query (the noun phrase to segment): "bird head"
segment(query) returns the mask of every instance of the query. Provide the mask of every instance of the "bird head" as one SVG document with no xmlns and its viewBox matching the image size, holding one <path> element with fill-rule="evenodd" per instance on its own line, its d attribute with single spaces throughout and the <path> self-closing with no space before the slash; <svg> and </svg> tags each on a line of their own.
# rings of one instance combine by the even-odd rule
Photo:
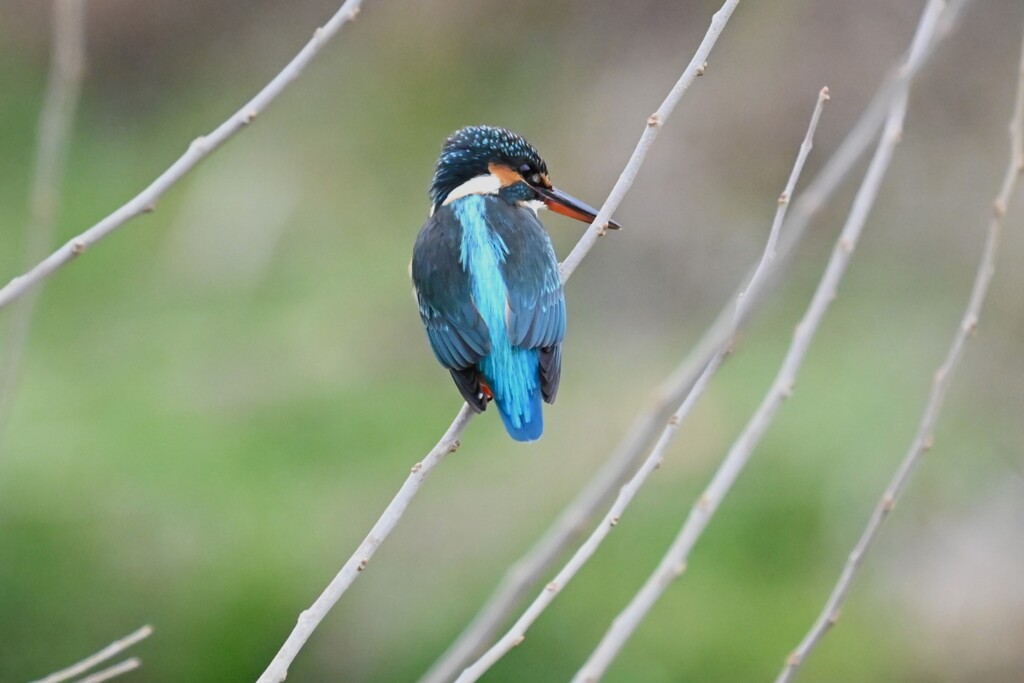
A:
<svg viewBox="0 0 1024 683">
<path fill-rule="evenodd" d="M 546 164 L 534 147 L 522 137 L 506 129 L 488 126 L 470 126 L 456 131 L 445 142 L 438 160 L 430 190 L 433 211 L 461 197 L 473 194 L 497 194 L 508 201 L 528 206 L 534 209 L 545 208 L 587 223 L 592 223 L 598 213 L 595 209 L 552 186 Z M 607 228 L 620 229 L 620 225 L 614 221 L 609 221 Z"/>
</svg>

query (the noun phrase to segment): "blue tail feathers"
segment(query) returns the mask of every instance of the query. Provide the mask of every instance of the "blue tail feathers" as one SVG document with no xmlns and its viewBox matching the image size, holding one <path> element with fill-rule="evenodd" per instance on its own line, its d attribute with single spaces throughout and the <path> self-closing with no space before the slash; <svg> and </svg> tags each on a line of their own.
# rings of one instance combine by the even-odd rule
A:
<svg viewBox="0 0 1024 683">
<path fill-rule="evenodd" d="M 503 404 L 504 402 L 497 399 L 494 401 L 508 434 L 514 439 L 521 442 L 527 442 L 534 441 L 540 438 L 543 432 L 543 418 L 540 386 L 535 386 L 529 396 L 523 414 L 510 415 Z"/>
</svg>

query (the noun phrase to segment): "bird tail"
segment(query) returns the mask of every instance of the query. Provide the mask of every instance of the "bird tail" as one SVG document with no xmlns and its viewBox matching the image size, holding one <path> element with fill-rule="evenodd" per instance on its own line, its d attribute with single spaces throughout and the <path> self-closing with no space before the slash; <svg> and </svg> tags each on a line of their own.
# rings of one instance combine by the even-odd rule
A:
<svg viewBox="0 0 1024 683">
<path fill-rule="evenodd" d="M 495 400 L 500 416 L 509 435 L 517 441 L 526 442 L 534 441 L 540 438 L 543 432 L 543 418 L 540 386 L 533 389 L 522 407 L 522 411 L 509 411 L 505 401 Z"/>
</svg>

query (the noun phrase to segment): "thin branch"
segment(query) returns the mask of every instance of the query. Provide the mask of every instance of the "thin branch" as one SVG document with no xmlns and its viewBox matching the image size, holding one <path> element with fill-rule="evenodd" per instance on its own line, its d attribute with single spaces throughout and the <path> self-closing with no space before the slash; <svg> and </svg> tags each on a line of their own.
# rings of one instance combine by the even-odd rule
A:
<svg viewBox="0 0 1024 683">
<path fill-rule="evenodd" d="M 838 285 L 848 265 L 902 132 L 909 90 L 904 85 L 893 103 L 876 150 L 810 305 L 796 328 L 793 339 L 780 369 L 767 394 L 690 512 L 679 533 L 655 570 L 629 604 L 617 617 L 587 661 L 573 679 L 574 683 L 581 683 L 599 680 L 635 630 L 672 581 L 685 571 L 690 552 L 749 459 L 782 403 L 793 391 L 797 374 L 825 312 L 837 294 Z M 945 6 L 944 0 L 929 0 L 911 47 L 909 62 L 918 60 L 932 40 Z"/>
<path fill-rule="evenodd" d="M 773 287 L 776 277 L 769 277 L 758 295 L 752 292 L 746 296 L 742 320 L 736 321 L 736 300 L 744 292 L 741 288 L 731 297 L 693 350 L 655 391 L 648 407 L 640 412 L 622 440 L 579 494 L 565 508 L 541 539 L 507 570 L 500 583 L 486 603 L 453 643 L 421 678 L 419 683 L 447 683 L 483 652 L 513 611 L 553 567 L 566 548 L 581 538 L 595 514 L 610 503 L 612 497 L 634 470 L 676 405 L 690 392 L 718 349 L 732 338 L 731 329 L 742 330 L 759 302 Z M 812 221 L 863 156 L 883 124 L 888 110 L 900 87 L 912 80 L 931 55 L 935 44 L 948 35 L 948 31 L 939 31 L 936 40 L 915 63 L 901 60 L 901 67 L 888 75 L 856 123 L 822 169 L 794 202 L 782 230 L 776 257 L 783 261 L 789 257 L 806 234 Z M 947 13 L 951 21 L 969 0 L 953 0 Z"/>
<path fill-rule="evenodd" d="M 728 349 L 724 344 L 713 358 L 693 388 L 670 419 L 656 445 L 633 477 L 622 488 L 615 502 L 585 542 L 556 576 L 541 592 L 507 633 L 500 639 L 479 659 L 463 671 L 455 683 L 471 683 L 477 680 L 501 658 L 525 639 L 526 631 L 594 554 L 610 532 L 618 523 L 630 503 L 651 474 L 661 466 L 667 447 L 679 426 L 688 415 L 723 360 Z M 812 141 L 823 107 L 829 96 L 827 87 L 819 93 L 803 143 L 779 203 L 763 256 L 756 272 L 760 274 L 772 265 L 775 257 L 774 246 L 792 193 L 812 145 Z M 747 290 L 757 291 L 764 278 L 756 277 Z"/>
<path fill-rule="evenodd" d="M 775 683 L 787 683 L 793 679 L 799 668 L 832 625 L 836 623 L 855 576 L 883 523 L 893 509 L 917 464 L 926 451 L 932 447 L 934 430 L 952 375 L 958 366 L 966 342 L 976 329 L 983 304 L 995 271 L 996 258 L 1007 208 L 1024 169 L 1024 45 L 1023 43 L 1016 90 L 1016 102 L 1010 124 L 1010 158 L 1000 189 L 993 205 L 993 214 L 988 227 L 987 237 L 967 307 L 945 358 L 934 374 L 932 387 L 914 439 L 866 525 L 823 609 L 797 648 L 789 656 Z"/>
<path fill-rule="evenodd" d="M 74 683 L 102 683 L 141 667 L 141 660 L 133 657 L 81 679 Z"/>
<path fill-rule="evenodd" d="M 312 606 L 301 614 L 296 626 L 268 668 L 258 679 L 258 683 L 279 683 L 284 680 L 289 666 L 312 632 L 356 578 L 377 548 L 394 528 L 422 484 L 448 452 L 457 448 L 462 431 L 475 414 L 465 403 L 460 412 L 433 451 L 413 468 L 413 472 L 355 553 Z M 649 132 L 662 126 L 691 82 L 703 73 L 706 57 L 739 0 L 728 0 L 721 10 L 715 14 L 711 25 L 694 58 L 657 113 L 648 119 L 648 127 L 638 143 L 619 179 L 592 224 L 560 268 L 562 284 L 568 281 L 577 266 L 593 246 L 617 206 L 630 188 L 656 134 Z"/>
<path fill-rule="evenodd" d="M 467 403 L 462 408 L 443 437 L 421 462 L 415 464 L 405 482 L 361 544 L 310 608 L 302 612 L 295 627 L 268 667 L 258 679 L 258 683 L 278 683 L 285 680 L 289 666 L 317 626 L 365 568 L 381 544 L 396 526 L 413 498 L 434 468 L 450 453 L 454 452 L 460 446 L 459 437 L 466 426 L 475 414 Z"/>
<path fill-rule="evenodd" d="M 94 654 L 67 668 L 49 675 L 44 678 L 33 683 L 60 683 L 71 679 L 82 674 L 117 655 L 151 635 L 153 631 L 152 626 L 146 625 L 121 639 L 114 642 Z"/>
<path fill-rule="evenodd" d="M 712 17 L 709 28 L 688 65 L 656 112 L 648 118 L 646 126 L 632 155 L 594 221 L 561 265 L 560 272 L 563 283 L 568 279 L 599 238 L 606 232 L 608 222 L 632 185 L 639 170 L 658 133 L 692 83 L 705 72 L 710 53 L 740 0 L 727 0 Z"/>
<path fill-rule="evenodd" d="M 30 192 L 29 209 L 23 265 L 27 269 L 46 254 L 53 242 L 60 202 L 60 188 L 66 164 L 67 151 L 80 92 L 85 59 L 85 13 L 84 0 L 54 0 L 52 10 L 52 41 L 48 81 L 39 120 L 35 156 L 35 169 Z M 16 308 L 8 325 L 0 366 L 0 443 L 9 418 L 20 373 L 20 369 L 38 296 L 37 291 Z"/>
<path fill-rule="evenodd" d="M 813 147 L 813 137 L 825 103 L 829 98 L 829 89 L 825 86 L 820 92 L 804 139 L 799 149 L 797 158 L 785 187 L 778 199 L 778 205 L 765 250 L 746 289 L 737 296 L 736 322 L 743 318 L 743 303 L 749 291 L 758 288 L 763 280 L 768 269 L 775 265 L 777 258 L 776 250 L 781 230 L 791 198 L 807 157 Z"/>
<path fill-rule="evenodd" d="M 13 279 L 0 290 L 0 309 L 8 305 L 123 224 L 141 214 L 154 210 L 158 199 L 206 157 L 247 126 L 294 80 L 343 26 L 358 14 L 362 0 L 347 0 L 324 26 L 316 29 L 311 39 L 280 73 L 276 76 L 253 98 L 227 120 L 210 133 L 195 139 L 186 152 L 144 190 L 101 221 L 71 240 L 23 275 Z"/>
</svg>

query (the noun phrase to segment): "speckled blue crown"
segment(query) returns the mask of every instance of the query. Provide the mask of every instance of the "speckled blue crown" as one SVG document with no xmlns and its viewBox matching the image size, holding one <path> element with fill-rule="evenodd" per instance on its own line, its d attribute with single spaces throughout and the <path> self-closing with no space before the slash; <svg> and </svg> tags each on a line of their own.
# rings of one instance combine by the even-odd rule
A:
<svg viewBox="0 0 1024 683">
<path fill-rule="evenodd" d="M 430 198 L 435 206 L 440 205 L 452 190 L 468 180 L 488 172 L 488 165 L 493 162 L 503 163 L 517 170 L 524 166 L 529 166 L 532 172 L 547 173 L 547 166 L 535 148 L 522 137 L 504 128 L 488 126 L 469 126 L 454 132 L 445 142 L 438 160 L 430 190 Z"/>
</svg>

